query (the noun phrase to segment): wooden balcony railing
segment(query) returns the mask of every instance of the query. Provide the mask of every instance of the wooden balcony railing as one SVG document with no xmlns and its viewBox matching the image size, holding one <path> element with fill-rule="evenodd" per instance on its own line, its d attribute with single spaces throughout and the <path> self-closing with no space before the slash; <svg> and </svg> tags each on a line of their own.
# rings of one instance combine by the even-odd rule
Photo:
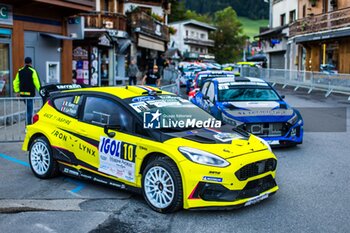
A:
<svg viewBox="0 0 350 233">
<path fill-rule="evenodd" d="M 305 18 L 298 20 L 290 25 L 290 37 L 294 36 L 322 31 L 329 30 L 333 30 L 338 28 L 342 28 L 350 26 L 350 8 L 346 8 L 326 13 L 317 15 L 309 16 Z"/>
<path fill-rule="evenodd" d="M 194 38 L 186 37 L 188 38 L 184 38 L 184 42 L 187 44 L 199 45 L 204 46 L 213 47 L 215 44 L 214 40 L 210 40 L 210 39 L 205 40 Z"/>
<path fill-rule="evenodd" d="M 126 16 L 118 13 L 102 12 L 94 12 L 90 13 L 83 13 L 79 15 L 84 16 L 85 20 L 85 28 L 93 28 L 100 29 L 102 28 L 114 30 L 119 30 L 126 31 L 127 20 Z"/>
<path fill-rule="evenodd" d="M 142 11 L 136 11 L 129 14 L 130 25 L 132 30 L 132 31 L 137 32 L 145 33 L 146 34 L 160 39 L 164 41 L 169 41 L 169 28 L 161 22 L 155 20 L 153 17 Z"/>
</svg>

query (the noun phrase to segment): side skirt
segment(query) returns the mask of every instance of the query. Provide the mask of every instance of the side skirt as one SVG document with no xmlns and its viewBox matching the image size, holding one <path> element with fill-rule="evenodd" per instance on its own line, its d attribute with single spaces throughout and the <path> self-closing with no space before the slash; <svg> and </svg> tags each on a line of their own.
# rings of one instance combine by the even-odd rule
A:
<svg viewBox="0 0 350 233">
<path fill-rule="evenodd" d="M 94 172 L 89 171 L 84 169 L 79 170 L 73 167 L 75 165 L 68 165 L 59 161 L 58 162 L 59 166 L 59 170 L 64 174 L 70 176 L 71 176 L 85 180 L 96 182 L 104 185 L 116 188 L 130 191 L 136 193 L 140 194 L 142 193 L 140 188 L 137 188 L 112 179 L 107 178 Z"/>
</svg>

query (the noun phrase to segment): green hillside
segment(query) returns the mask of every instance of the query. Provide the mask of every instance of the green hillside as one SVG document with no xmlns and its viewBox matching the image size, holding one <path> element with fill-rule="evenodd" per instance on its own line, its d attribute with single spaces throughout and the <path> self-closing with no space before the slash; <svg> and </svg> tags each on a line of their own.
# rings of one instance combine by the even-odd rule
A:
<svg viewBox="0 0 350 233">
<path fill-rule="evenodd" d="M 245 34 L 250 37 L 251 42 L 254 38 L 253 37 L 259 34 L 259 27 L 267 27 L 269 23 L 269 20 L 252 20 L 248 18 L 244 17 L 238 17 L 243 26 L 242 27 Z"/>
</svg>

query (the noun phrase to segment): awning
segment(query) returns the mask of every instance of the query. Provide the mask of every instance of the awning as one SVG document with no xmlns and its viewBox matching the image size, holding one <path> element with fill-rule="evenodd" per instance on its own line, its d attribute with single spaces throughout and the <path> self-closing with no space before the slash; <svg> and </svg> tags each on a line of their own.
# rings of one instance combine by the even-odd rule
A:
<svg viewBox="0 0 350 233">
<path fill-rule="evenodd" d="M 47 33 L 40 33 L 41 36 L 49 37 L 61 40 L 73 40 L 78 39 L 73 37 L 60 35 L 59 34 Z"/>
<path fill-rule="evenodd" d="M 164 52 L 165 50 L 165 45 L 164 41 L 157 40 L 147 36 L 139 34 L 138 41 L 138 46 L 141 47 L 150 49 Z"/>
<path fill-rule="evenodd" d="M 268 30 L 263 32 L 256 36 L 254 36 L 254 38 L 267 39 L 272 38 L 278 36 L 282 36 L 286 35 L 282 33 L 283 29 L 287 28 L 288 26 L 289 25 L 286 25 L 282 26 L 274 28 Z"/>
<path fill-rule="evenodd" d="M 316 33 L 314 33 L 306 35 L 298 36 L 294 38 L 294 42 L 296 43 L 300 43 L 304 42 L 313 41 L 325 40 L 338 38 L 342 37 L 346 37 L 350 36 L 350 28 L 346 28 L 348 29 L 336 30 L 328 31 Z"/>
</svg>

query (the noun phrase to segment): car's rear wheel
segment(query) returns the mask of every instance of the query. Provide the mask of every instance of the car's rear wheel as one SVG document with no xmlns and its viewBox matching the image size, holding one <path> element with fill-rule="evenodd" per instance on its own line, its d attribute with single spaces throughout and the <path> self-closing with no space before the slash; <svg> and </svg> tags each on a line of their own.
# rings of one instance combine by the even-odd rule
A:
<svg viewBox="0 0 350 233">
<path fill-rule="evenodd" d="M 32 170 L 35 175 L 36 176 L 42 179 L 46 179 L 51 178 L 57 175 L 58 173 L 58 166 L 56 161 L 54 160 L 52 150 L 50 145 L 48 141 L 45 137 L 37 137 L 32 143 L 30 147 L 29 154 L 29 160 L 30 166 Z"/>
<path fill-rule="evenodd" d="M 157 158 L 148 163 L 143 173 L 142 184 L 142 189 L 144 197 L 149 205 L 154 210 L 162 213 L 166 213 L 173 212 L 183 207 L 183 194 L 181 176 L 175 163 L 170 159 L 166 157 L 157 157 Z"/>
</svg>

